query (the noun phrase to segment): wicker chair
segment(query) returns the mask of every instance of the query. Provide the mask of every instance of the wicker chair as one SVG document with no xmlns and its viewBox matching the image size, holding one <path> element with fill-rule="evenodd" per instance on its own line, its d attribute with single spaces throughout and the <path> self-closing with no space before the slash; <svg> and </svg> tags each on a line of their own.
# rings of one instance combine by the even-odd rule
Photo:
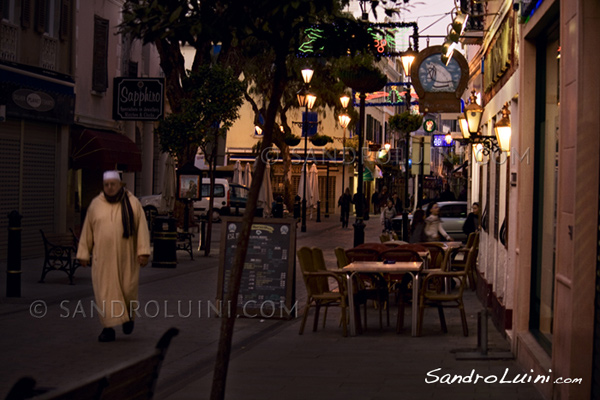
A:
<svg viewBox="0 0 600 400">
<path fill-rule="evenodd" d="M 361 301 L 372 300 L 378 302 L 380 329 L 383 329 L 383 316 L 382 314 L 383 308 L 386 308 L 387 323 L 389 327 L 389 307 L 387 307 L 388 299 L 388 293 L 387 284 L 383 276 L 369 274 L 365 275 L 358 274 L 358 278 L 360 291 L 357 294 Z M 380 261 L 380 250 L 388 248 L 381 244 L 374 244 L 370 245 L 366 244 L 361 247 L 357 247 L 345 251 L 346 255 L 346 259 L 350 262 L 363 261 Z M 364 321 L 365 331 L 367 328 L 367 311 L 365 305 L 364 316 Z M 376 246 L 374 248 L 368 246 Z"/>
<path fill-rule="evenodd" d="M 404 298 L 408 292 L 408 282 L 411 282 L 406 274 L 391 274 L 387 275 L 389 291 L 395 291 L 398 305 L 398 312 L 396 326 L 397 334 L 403 329 L 404 323 L 405 306 L 406 302 Z M 416 250 L 407 248 L 399 247 L 394 249 L 390 249 L 380 254 L 381 260 L 406 262 L 415 261 L 422 261 L 421 257 Z"/>
<path fill-rule="evenodd" d="M 347 336 L 346 311 L 347 313 L 347 292 L 343 276 L 335 272 L 323 270 L 319 270 L 315 264 L 313 250 L 307 247 L 302 247 L 297 253 L 307 292 L 307 302 L 305 307 L 303 319 L 300 327 L 299 334 L 303 334 L 306 321 L 311 307 L 315 307 L 315 314 L 313 327 L 313 331 L 317 330 L 320 307 L 330 307 L 335 306 L 341 308 L 342 318 L 343 336 Z M 337 288 L 333 289 L 328 285 L 330 280 L 337 282 Z"/>
</svg>

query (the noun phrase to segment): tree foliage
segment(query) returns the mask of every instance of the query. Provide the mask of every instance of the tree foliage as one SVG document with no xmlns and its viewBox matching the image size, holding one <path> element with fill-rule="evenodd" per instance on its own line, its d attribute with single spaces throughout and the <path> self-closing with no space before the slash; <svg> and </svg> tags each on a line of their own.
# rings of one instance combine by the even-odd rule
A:
<svg viewBox="0 0 600 400">
<path fill-rule="evenodd" d="M 243 95 L 245 91 L 245 85 L 236 78 L 229 69 L 216 65 L 201 67 L 184 78 L 182 86 L 184 90 L 184 96 L 181 101 L 182 107 L 180 112 L 169 114 L 159 125 L 157 131 L 160 137 L 161 150 L 169 153 L 176 158 L 189 151 L 194 151 L 193 154 L 188 155 L 188 159 L 195 155 L 195 148 L 199 146 L 204 148 L 215 144 L 217 137 L 225 134 L 239 116 L 239 109 L 243 102 Z"/>
</svg>

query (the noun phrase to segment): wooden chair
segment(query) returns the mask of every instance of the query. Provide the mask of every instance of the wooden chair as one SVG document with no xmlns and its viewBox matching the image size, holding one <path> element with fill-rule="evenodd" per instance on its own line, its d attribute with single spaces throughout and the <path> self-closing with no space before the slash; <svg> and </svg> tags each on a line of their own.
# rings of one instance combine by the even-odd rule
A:
<svg viewBox="0 0 600 400">
<path fill-rule="evenodd" d="M 405 301 L 405 294 L 409 293 L 408 286 L 409 279 L 407 279 L 407 274 L 391 274 L 387 275 L 389 291 L 395 291 L 398 305 L 398 313 L 396 327 L 396 331 L 399 333 L 402 329 L 404 325 Z M 380 258 L 385 261 L 397 261 L 402 262 L 419 261 L 423 260 L 416 250 L 399 246 L 398 248 L 386 250 L 380 254 Z"/>
<path fill-rule="evenodd" d="M 341 308 L 343 332 L 343 336 L 347 336 L 346 311 L 347 313 L 347 292 L 343 277 L 338 273 L 330 271 L 319 270 L 314 262 L 313 250 L 307 247 L 302 247 L 297 252 L 299 262 L 307 292 L 307 302 L 305 307 L 303 319 L 298 333 L 302 336 L 305 325 L 311 307 L 315 307 L 315 314 L 313 327 L 313 331 L 317 331 L 319 312 L 321 307 L 326 307 L 336 306 Z M 329 279 L 334 280 L 337 284 L 337 290 L 332 290 L 329 286 Z"/>
</svg>

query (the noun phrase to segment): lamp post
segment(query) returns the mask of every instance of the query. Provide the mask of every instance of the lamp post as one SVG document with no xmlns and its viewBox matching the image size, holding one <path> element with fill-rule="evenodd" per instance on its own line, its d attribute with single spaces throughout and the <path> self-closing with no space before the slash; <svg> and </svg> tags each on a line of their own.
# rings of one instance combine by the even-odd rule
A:
<svg viewBox="0 0 600 400">
<path fill-rule="evenodd" d="M 313 106 L 316 100 L 316 96 L 309 92 L 309 85 L 313 75 L 313 70 L 309 69 L 302 69 L 302 75 L 304 83 L 304 87 L 297 93 L 297 97 L 300 107 L 305 107 L 305 112 L 302 124 L 302 130 L 305 142 L 304 149 L 303 185 L 303 195 L 301 213 L 301 232 L 306 232 L 306 196 L 307 174 L 307 160 L 308 122 L 308 112 Z"/>
<path fill-rule="evenodd" d="M 346 129 L 351 121 L 350 117 L 346 114 L 346 110 L 350 99 L 347 95 L 340 96 L 340 101 L 344 110 L 344 114 L 339 115 L 338 118 L 339 122 L 343 129 L 343 136 L 342 143 L 343 147 L 342 152 L 342 194 L 345 190 L 345 167 L 346 169 L 345 160 L 345 149 Z"/>
<path fill-rule="evenodd" d="M 364 243 L 364 233 L 365 225 L 363 219 L 363 213 L 365 200 L 363 193 L 363 173 L 364 169 L 363 162 L 363 146 L 364 140 L 363 129 L 365 118 L 365 108 L 366 92 L 361 91 L 359 95 L 360 102 L 359 123 L 356 130 L 358 137 L 358 167 L 356 203 L 355 202 L 356 212 L 356 220 L 354 224 L 354 247 Z"/>
<path fill-rule="evenodd" d="M 410 142 L 410 132 L 408 130 L 405 137 L 405 163 L 404 204 L 402 216 L 403 226 L 403 240 L 409 242 L 409 233 L 408 214 L 410 199 L 408 191 L 409 191 L 409 186 L 408 182 L 410 178 L 409 152 Z M 409 44 L 408 50 L 401 56 L 401 60 L 406 78 L 409 79 L 411 74 L 412 63 L 416 57 L 413 51 Z M 406 91 L 406 111 L 410 112 L 411 97 L 409 84 L 407 84 Z"/>
</svg>

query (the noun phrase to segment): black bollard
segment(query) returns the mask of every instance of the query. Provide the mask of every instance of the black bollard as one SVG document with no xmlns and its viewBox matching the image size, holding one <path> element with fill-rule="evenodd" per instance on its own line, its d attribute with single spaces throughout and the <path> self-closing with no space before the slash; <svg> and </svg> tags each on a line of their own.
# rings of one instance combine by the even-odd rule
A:
<svg viewBox="0 0 600 400">
<path fill-rule="evenodd" d="M 283 199 L 281 196 L 277 196 L 273 207 L 272 212 L 274 218 L 283 218 L 283 212 L 284 208 Z"/>
<path fill-rule="evenodd" d="M 357 218 L 355 223 L 353 224 L 354 230 L 354 247 L 358 246 L 364 243 L 364 237 L 365 233 L 364 233 L 366 225 L 364 223 L 362 218 Z"/>
<path fill-rule="evenodd" d="M 317 215 L 316 222 L 321 222 L 321 216 L 320 201 L 317 201 Z"/>
<path fill-rule="evenodd" d="M 296 219 L 300 218 L 301 210 L 301 206 L 300 199 L 301 199 L 299 195 L 298 194 L 295 198 L 294 206 L 293 211 L 293 215 L 295 219 Z"/>
<path fill-rule="evenodd" d="M 6 297 L 21 297 L 21 221 L 22 217 L 15 209 L 8 214 L 9 223 L 8 228 L 7 253 L 7 280 Z"/>
<path fill-rule="evenodd" d="M 205 243 L 206 225 L 206 218 L 202 217 L 201 224 L 201 231 L 200 233 L 201 237 L 201 241 L 200 250 L 205 250 Z"/>
</svg>

